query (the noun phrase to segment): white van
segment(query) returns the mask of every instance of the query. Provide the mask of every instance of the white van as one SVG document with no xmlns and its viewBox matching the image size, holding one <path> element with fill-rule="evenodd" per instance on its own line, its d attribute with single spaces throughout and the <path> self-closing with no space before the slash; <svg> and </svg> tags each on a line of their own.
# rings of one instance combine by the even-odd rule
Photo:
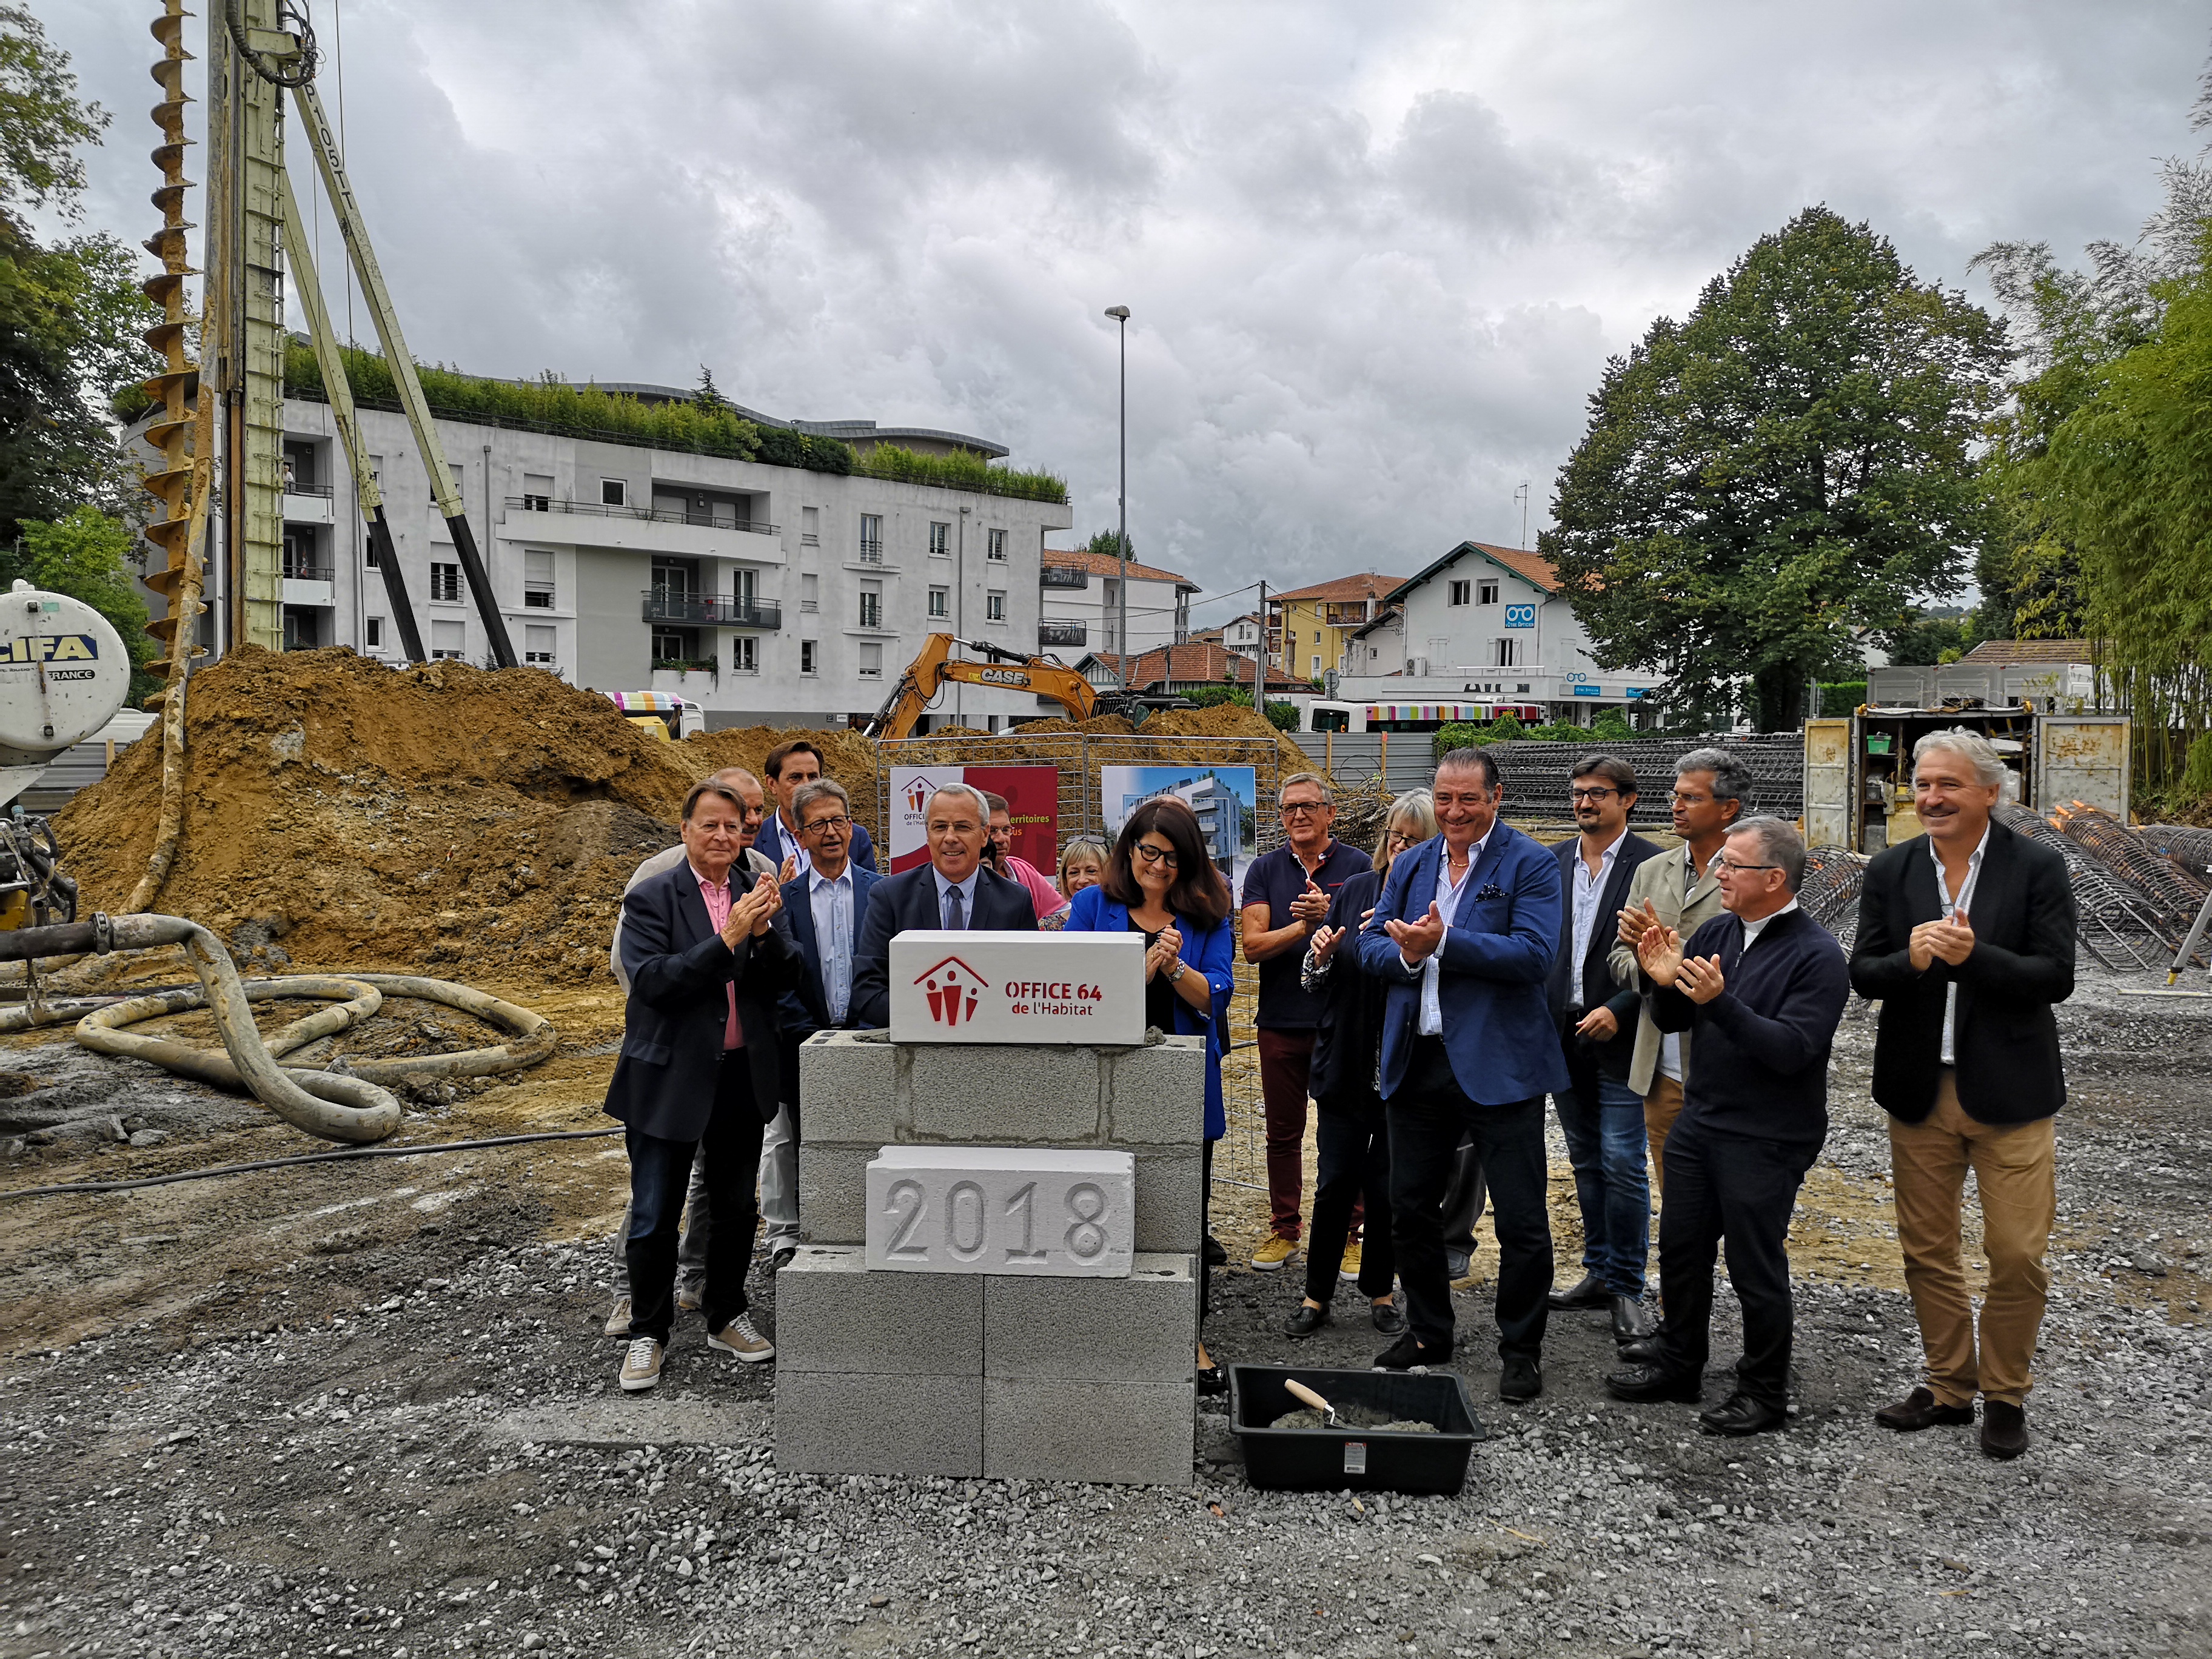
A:
<svg viewBox="0 0 2212 1659">
<path fill-rule="evenodd" d="M 605 693 L 627 718 L 638 722 L 651 721 L 663 736 L 679 740 L 705 731 L 703 711 L 699 704 L 671 693 L 647 691 Z"/>
</svg>

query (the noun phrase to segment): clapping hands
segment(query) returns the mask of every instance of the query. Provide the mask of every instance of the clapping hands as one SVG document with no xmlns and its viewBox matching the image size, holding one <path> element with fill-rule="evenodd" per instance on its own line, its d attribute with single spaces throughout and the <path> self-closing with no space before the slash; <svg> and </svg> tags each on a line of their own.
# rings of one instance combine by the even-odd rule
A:
<svg viewBox="0 0 2212 1659">
<path fill-rule="evenodd" d="M 1655 985 L 1672 986 L 1698 1005 L 1710 1003 L 1724 991 L 1725 983 L 1718 957 L 1686 957 L 1680 933 L 1658 922 L 1656 916 L 1650 918 L 1636 945 L 1639 968 Z M 1626 920 L 1633 912 L 1623 911 L 1623 931 L 1626 937 Z"/>
</svg>

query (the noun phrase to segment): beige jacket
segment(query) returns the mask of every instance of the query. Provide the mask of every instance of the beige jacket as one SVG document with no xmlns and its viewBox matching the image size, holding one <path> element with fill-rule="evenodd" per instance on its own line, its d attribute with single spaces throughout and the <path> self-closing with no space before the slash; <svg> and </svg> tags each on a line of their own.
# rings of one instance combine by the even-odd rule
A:
<svg viewBox="0 0 2212 1659">
<path fill-rule="evenodd" d="M 1647 859 L 1633 872 L 1626 901 L 1627 908 L 1640 909 L 1648 897 L 1662 922 L 1674 929 L 1685 939 L 1722 910 L 1716 858 L 1685 898 L 1684 884 L 1687 872 L 1687 848 L 1678 847 Z M 1629 1081 L 1637 1095 L 1649 1096 L 1656 1079 L 1662 1038 L 1650 1013 L 1650 986 L 1642 974 L 1632 950 L 1616 939 L 1607 960 L 1616 983 L 1643 994 Z M 1680 1033 L 1682 1067 L 1686 1079 L 1690 1060 L 1690 1033 Z"/>
</svg>

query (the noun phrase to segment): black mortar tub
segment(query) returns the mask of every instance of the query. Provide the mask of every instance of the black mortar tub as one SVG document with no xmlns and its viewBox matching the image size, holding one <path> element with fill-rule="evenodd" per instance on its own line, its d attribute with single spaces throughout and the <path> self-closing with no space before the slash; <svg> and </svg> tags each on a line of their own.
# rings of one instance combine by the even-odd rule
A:
<svg viewBox="0 0 2212 1659">
<path fill-rule="evenodd" d="M 1455 1495 L 1462 1489 L 1473 1444 L 1488 1437 L 1474 1414 L 1463 1378 L 1445 1370 L 1419 1373 L 1233 1364 L 1230 1366 L 1230 1424 L 1240 1443 L 1248 1479 L 1255 1487 L 1285 1490 L 1377 1490 L 1415 1495 Z M 1304 1406 L 1284 1386 L 1292 1379 L 1323 1395 L 1339 1412 L 1354 1405 L 1401 1420 L 1427 1422 L 1438 1429 L 1436 1434 L 1355 1429 L 1351 1427 L 1273 1429 L 1273 1420 Z"/>
</svg>

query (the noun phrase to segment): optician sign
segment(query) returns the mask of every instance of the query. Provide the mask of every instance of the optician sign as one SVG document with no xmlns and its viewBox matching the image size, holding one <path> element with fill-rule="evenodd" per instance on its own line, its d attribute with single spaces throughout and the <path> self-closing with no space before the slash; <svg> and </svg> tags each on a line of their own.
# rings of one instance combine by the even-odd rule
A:
<svg viewBox="0 0 2212 1659">
<path fill-rule="evenodd" d="M 1504 626 L 1510 629 L 1534 629 L 1536 622 L 1536 606 L 1532 604 L 1514 604 L 1504 606 Z"/>
<path fill-rule="evenodd" d="M 933 930 L 903 932 L 891 939 L 889 964 L 891 1038 L 896 1042 L 1138 1044 L 1145 1030 L 1144 939 L 1141 934 Z"/>
</svg>

